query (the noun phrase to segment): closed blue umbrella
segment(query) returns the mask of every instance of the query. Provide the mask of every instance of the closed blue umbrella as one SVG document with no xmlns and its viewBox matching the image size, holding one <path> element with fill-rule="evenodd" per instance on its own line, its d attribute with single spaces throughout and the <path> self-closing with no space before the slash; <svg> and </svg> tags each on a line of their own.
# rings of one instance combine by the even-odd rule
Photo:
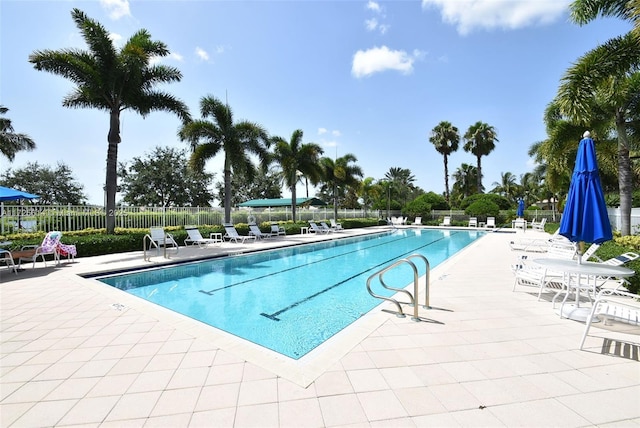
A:
<svg viewBox="0 0 640 428">
<path fill-rule="evenodd" d="M 518 201 L 517 216 L 518 217 L 523 217 L 524 215 L 524 200 L 520 198 Z"/>
<path fill-rule="evenodd" d="M 23 199 L 36 199 L 40 196 L 10 188 L 0 186 L 0 201 L 18 200 Z"/>
<path fill-rule="evenodd" d="M 577 153 L 575 165 L 564 210 L 561 219 L 559 233 L 574 242 L 601 243 L 612 239 L 612 232 L 607 211 L 600 179 L 594 144 L 589 133 L 585 132 L 584 137 L 580 142 Z"/>
</svg>

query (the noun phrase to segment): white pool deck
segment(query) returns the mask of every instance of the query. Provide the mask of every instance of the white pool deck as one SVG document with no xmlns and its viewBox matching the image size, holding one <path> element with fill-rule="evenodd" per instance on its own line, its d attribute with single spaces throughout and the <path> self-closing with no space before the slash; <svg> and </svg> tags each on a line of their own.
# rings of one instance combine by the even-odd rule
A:
<svg viewBox="0 0 640 428">
<path fill-rule="evenodd" d="M 375 310 L 299 361 L 293 361 L 189 319 L 77 274 L 159 264 L 166 260 L 154 254 L 150 262 L 143 261 L 142 252 L 79 259 L 74 263 L 28 266 L 16 276 L 3 267 L 0 273 L 1 346 L 0 351 L 0 426 L 5 427 L 277 427 L 321 427 L 526 426 L 535 427 L 640 426 L 640 370 L 638 336 L 621 349 L 631 350 L 631 357 L 603 349 L 604 337 L 613 337 L 609 331 L 591 328 L 602 337 L 589 337 L 584 351 L 577 350 L 585 324 L 558 318 L 548 301 L 538 301 L 533 289 L 521 288 L 512 293 L 513 277 L 510 268 L 517 255 L 507 244 L 517 236 L 510 233 L 490 233 L 431 271 L 430 310 L 420 308 L 421 323 Z M 241 245 L 225 243 L 222 247 L 180 249 L 178 256 L 170 252 L 173 262 L 221 252 L 306 242 L 322 237 L 294 236 Z M 538 232 L 526 231 L 525 237 L 543 236 Z M 349 230 L 331 237 L 358 233 Z"/>
</svg>

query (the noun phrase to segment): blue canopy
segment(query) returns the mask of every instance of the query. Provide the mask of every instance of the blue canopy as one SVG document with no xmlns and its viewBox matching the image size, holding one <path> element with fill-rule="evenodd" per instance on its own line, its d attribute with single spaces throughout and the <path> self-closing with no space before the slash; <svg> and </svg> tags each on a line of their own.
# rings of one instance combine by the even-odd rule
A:
<svg viewBox="0 0 640 428">
<path fill-rule="evenodd" d="M 0 201 L 18 200 L 23 199 L 36 199 L 40 196 L 10 188 L 0 186 Z"/>
<path fill-rule="evenodd" d="M 593 140 L 585 133 L 586 137 L 581 140 L 578 148 L 575 165 L 564 210 L 561 219 L 559 233 L 573 242 L 601 243 L 612 239 L 612 233 L 600 180 L 594 144 Z"/>
<path fill-rule="evenodd" d="M 524 200 L 520 198 L 518 201 L 517 216 L 518 217 L 523 217 L 524 215 Z"/>
</svg>

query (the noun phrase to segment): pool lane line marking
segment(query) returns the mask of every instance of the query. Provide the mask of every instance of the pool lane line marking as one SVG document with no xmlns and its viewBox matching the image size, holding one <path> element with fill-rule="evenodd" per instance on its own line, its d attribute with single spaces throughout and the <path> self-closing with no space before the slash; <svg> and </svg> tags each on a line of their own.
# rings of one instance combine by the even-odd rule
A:
<svg viewBox="0 0 640 428">
<path fill-rule="evenodd" d="M 397 260 L 418 250 L 426 247 L 444 239 L 445 237 L 443 236 L 424 245 L 416 248 L 410 251 L 408 251 L 400 255 L 382 262 L 370 268 L 364 270 L 326 288 L 318 292 L 279 310 L 271 314 L 261 313 L 260 315 L 275 321 L 281 321 L 277 316 L 304 303 L 340 285 L 365 273 L 390 262 Z"/>
<path fill-rule="evenodd" d="M 212 295 L 216 292 L 240 285 L 258 280 L 289 271 L 302 268 L 311 265 L 347 255 L 361 251 L 372 249 L 376 247 L 390 244 L 408 238 L 406 235 L 389 242 L 381 243 L 339 254 L 336 255 L 300 265 L 295 266 L 276 272 L 267 274 L 231 284 L 222 287 L 214 288 L 208 291 L 204 290 L 199 290 L 202 294 Z"/>
</svg>

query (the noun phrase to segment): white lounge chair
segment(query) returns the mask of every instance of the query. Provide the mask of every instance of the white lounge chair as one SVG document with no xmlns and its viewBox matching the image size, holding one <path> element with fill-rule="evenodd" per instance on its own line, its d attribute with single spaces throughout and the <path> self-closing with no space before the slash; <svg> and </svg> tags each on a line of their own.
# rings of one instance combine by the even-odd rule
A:
<svg viewBox="0 0 640 428">
<path fill-rule="evenodd" d="M 543 217 L 541 221 L 537 223 L 533 222 L 531 224 L 531 229 L 534 230 L 543 231 L 544 233 L 545 229 L 544 228 L 547 221 L 547 219 Z"/>
<path fill-rule="evenodd" d="M 495 217 L 487 217 L 487 221 L 485 227 L 488 228 L 496 228 Z"/>
<path fill-rule="evenodd" d="M 14 262 L 12 253 L 9 251 L 4 249 L 0 249 L 0 262 L 1 262 L 5 263 L 10 272 L 12 269 L 17 275 L 17 267 Z"/>
<path fill-rule="evenodd" d="M 320 222 L 320 226 L 324 231 L 329 232 L 335 232 L 336 230 L 332 228 L 325 222 Z"/>
<path fill-rule="evenodd" d="M 315 222 L 311 221 L 309 223 L 310 227 L 309 231 L 310 233 L 323 234 L 328 234 L 330 231 L 330 229 L 326 229 L 319 226 L 315 223 Z"/>
<path fill-rule="evenodd" d="M 468 223 L 468 227 L 478 227 L 478 224 L 477 217 L 470 217 Z"/>
<path fill-rule="evenodd" d="M 247 235 L 240 235 L 235 228 L 234 224 L 223 224 L 226 233 L 222 238 L 237 243 L 239 242 L 244 243 L 247 239 L 255 241 L 257 236 L 250 235 L 246 236 Z"/>
<path fill-rule="evenodd" d="M 340 231 L 344 230 L 341 224 L 341 223 L 336 222 L 336 220 L 332 218 L 331 220 L 330 218 L 331 228 L 336 231 Z"/>
<path fill-rule="evenodd" d="M 283 227 L 276 223 L 272 223 L 271 226 L 271 232 L 270 232 L 272 236 L 286 236 L 286 231 Z"/>
<path fill-rule="evenodd" d="M 413 222 L 412 225 L 422 225 L 422 217 L 418 216 L 417 218 L 416 216 Z"/>
<path fill-rule="evenodd" d="M 164 231 L 164 228 L 160 227 L 150 227 L 150 234 L 145 236 L 149 238 L 149 249 L 155 247 L 158 254 L 161 246 L 168 250 L 175 250 L 177 254 L 179 250 L 179 246 L 177 242 L 171 234 Z"/>
<path fill-rule="evenodd" d="M 19 257 L 18 268 L 21 268 L 21 261 L 32 261 L 34 267 L 39 256 L 46 266 L 46 261 L 45 256 L 49 255 L 53 255 L 54 260 L 58 266 L 59 265 L 61 256 L 66 256 L 70 259 L 75 258 L 77 251 L 75 245 L 66 244 L 62 244 L 60 240 L 62 236 L 62 232 L 58 231 L 49 231 L 46 235 L 40 245 L 29 245 L 21 247 L 21 252 L 31 252 L 28 250 L 34 250 L 33 255 L 26 255 Z"/>
<path fill-rule="evenodd" d="M 446 227 L 451 226 L 451 217 L 449 216 L 445 216 L 442 223 L 440 223 L 440 226 L 442 226 Z"/>
<path fill-rule="evenodd" d="M 621 334 L 633 334 L 637 335 L 640 331 L 640 295 L 630 293 L 618 290 L 606 289 L 599 293 L 587 318 L 584 332 L 578 349 L 582 350 L 593 322 L 597 322 L 596 326 L 600 329 L 609 330 L 614 330 L 616 335 Z M 599 341 L 598 346 L 599 353 L 605 349 L 604 343 Z M 602 336 L 602 332 L 597 332 L 598 336 Z M 611 344 L 612 340 L 607 343 Z"/>
<path fill-rule="evenodd" d="M 185 246 L 192 245 L 192 246 L 197 245 L 201 248 L 204 248 L 211 244 L 219 244 L 220 241 L 210 238 L 206 238 L 202 237 L 201 233 L 195 226 L 189 227 L 188 225 L 185 229 L 188 235 L 188 236 L 184 241 Z"/>
<path fill-rule="evenodd" d="M 250 228 L 249 235 L 251 236 L 255 236 L 256 239 L 263 239 L 272 237 L 271 233 L 268 233 L 262 232 L 256 224 L 249 224 L 249 230 Z"/>
</svg>

